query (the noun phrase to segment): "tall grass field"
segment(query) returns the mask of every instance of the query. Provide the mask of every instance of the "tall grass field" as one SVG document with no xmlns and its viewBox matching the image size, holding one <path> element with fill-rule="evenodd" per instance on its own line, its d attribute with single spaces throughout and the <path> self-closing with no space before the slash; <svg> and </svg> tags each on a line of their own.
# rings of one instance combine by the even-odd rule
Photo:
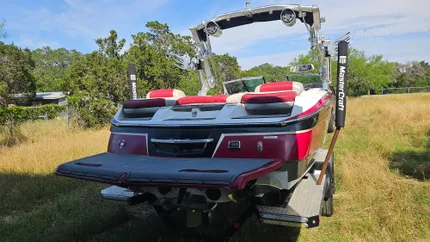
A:
<svg viewBox="0 0 430 242">
<path fill-rule="evenodd" d="M 346 127 L 340 134 L 335 151 L 335 163 L 336 191 L 334 200 L 335 214 L 330 218 L 323 217 L 319 227 L 311 229 L 299 229 L 265 227 L 252 218 L 239 231 L 232 240 L 239 241 L 430 241 L 430 94 L 400 94 L 389 96 L 372 96 L 350 99 L 348 102 Z M 123 205 L 101 200 L 99 191 L 107 185 L 56 176 L 52 174 L 59 164 L 78 158 L 106 151 L 109 134 L 109 129 L 83 131 L 68 129 L 64 120 L 26 122 L 22 127 L 22 134 L 28 137 L 27 141 L 13 147 L 0 147 L 0 241 L 180 241 L 181 239 L 169 234 L 153 215 L 145 221 L 129 220 Z M 325 141 L 327 146 L 330 140 Z"/>
</svg>

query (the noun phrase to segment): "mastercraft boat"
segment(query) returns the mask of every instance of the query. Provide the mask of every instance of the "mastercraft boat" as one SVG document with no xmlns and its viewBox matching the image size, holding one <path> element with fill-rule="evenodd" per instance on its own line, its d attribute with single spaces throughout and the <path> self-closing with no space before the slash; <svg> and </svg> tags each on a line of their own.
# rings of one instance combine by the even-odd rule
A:
<svg viewBox="0 0 430 242">
<path fill-rule="evenodd" d="M 101 192 L 106 199 L 125 200 L 134 203 L 147 202 L 166 216 L 183 218 L 185 227 L 200 227 L 204 220 L 211 224 L 218 218 L 225 218 L 223 225 L 232 225 L 247 206 L 242 204 L 261 205 L 260 213 L 269 206 L 287 209 L 286 204 L 297 187 L 304 184 L 304 178 L 314 181 L 314 171 L 320 169 L 326 153 L 321 147 L 328 132 L 335 129 L 335 104 L 336 96 L 331 86 L 329 42 L 319 32 L 324 19 L 320 17 L 320 9 L 315 6 L 289 5 L 274 5 L 253 9 L 247 9 L 218 16 L 211 20 L 190 28 L 194 40 L 199 49 L 199 55 L 192 58 L 176 57 L 182 67 L 199 71 L 201 89 L 197 96 L 186 96 L 183 91 L 174 88 L 149 91 L 145 98 L 132 99 L 124 103 L 113 118 L 107 152 L 69 162 L 58 166 L 57 175 L 89 180 L 114 185 Z M 250 77 L 223 82 L 224 95 L 207 96 L 208 90 L 214 87 L 217 80 L 211 72 L 212 66 L 210 37 L 220 37 L 223 30 L 249 24 L 279 20 L 288 27 L 299 22 L 305 26 L 309 35 L 310 47 L 317 50 L 320 55 L 319 73 L 315 74 L 320 84 L 307 86 L 290 78 L 269 83 L 262 77 Z M 323 185 L 318 187 L 317 206 L 318 224 L 320 203 L 332 198 L 332 168 L 328 168 Z M 301 74 L 314 69 L 313 65 L 301 65 L 295 69 Z M 312 226 L 310 214 L 306 219 L 291 221 Z M 132 67 L 129 79 L 134 80 Z M 302 200 L 302 205 L 311 202 Z M 269 216 L 266 221 L 275 220 Z M 304 217 L 298 214 L 290 216 Z"/>
</svg>

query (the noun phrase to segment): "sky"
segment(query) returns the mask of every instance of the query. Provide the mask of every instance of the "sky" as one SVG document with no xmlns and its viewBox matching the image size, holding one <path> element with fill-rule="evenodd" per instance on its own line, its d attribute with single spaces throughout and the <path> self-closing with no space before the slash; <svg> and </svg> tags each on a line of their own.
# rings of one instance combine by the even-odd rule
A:
<svg viewBox="0 0 430 242">
<path fill-rule="evenodd" d="M 145 24 L 149 21 L 157 21 L 168 24 L 172 32 L 189 35 L 189 27 L 211 19 L 218 15 L 245 8 L 245 0 L 77 0 L 0 0 L 0 21 L 5 21 L 5 30 L 8 36 L 4 42 L 32 49 L 48 46 L 55 48 L 63 47 L 87 53 L 97 49 L 94 39 L 108 36 L 110 30 L 115 28 L 120 38 L 127 39 L 126 48 L 130 43 L 132 34 L 147 30 Z M 288 1 L 266 0 L 250 0 L 251 8 L 278 3 L 291 4 L 316 5 L 320 7 L 321 16 L 327 18 L 320 32 L 328 39 L 336 39 L 349 31 L 351 32 L 351 46 L 366 52 L 367 55 L 382 54 L 388 60 L 404 63 L 415 60 L 423 60 L 430 61 L 430 0 L 304 0 Z M 218 38 L 211 38 L 213 51 L 219 54 L 227 53 L 237 57 L 242 70 L 264 63 L 285 66 L 295 57 L 309 50 L 308 34 L 304 25 L 299 20 L 294 27 L 287 27 L 278 21 L 267 23 L 258 23 L 227 30 Z"/>
</svg>

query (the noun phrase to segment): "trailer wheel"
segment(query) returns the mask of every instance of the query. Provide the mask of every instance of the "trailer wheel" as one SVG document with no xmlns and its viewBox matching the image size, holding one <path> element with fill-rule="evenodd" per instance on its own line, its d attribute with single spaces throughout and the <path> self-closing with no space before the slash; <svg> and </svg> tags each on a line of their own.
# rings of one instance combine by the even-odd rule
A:
<svg viewBox="0 0 430 242">
<path fill-rule="evenodd" d="M 333 197 L 335 190 L 334 168 L 334 156 L 332 153 L 331 161 L 330 161 L 326 171 L 326 178 L 324 186 L 325 186 L 325 192 L 321 202 L 320 213 L 323 216 L 329 217 L 333 215 L 334 206 L 333 205 Z"/>
<path fill-rule="evenodd" d="M 328 126 L 328 128 L 327 132 L 329 133 L 333 133 L 336 127 L 335 126 L 335 108 L 333 107 L 330 114 L 330 118 Z"/>
</svg>

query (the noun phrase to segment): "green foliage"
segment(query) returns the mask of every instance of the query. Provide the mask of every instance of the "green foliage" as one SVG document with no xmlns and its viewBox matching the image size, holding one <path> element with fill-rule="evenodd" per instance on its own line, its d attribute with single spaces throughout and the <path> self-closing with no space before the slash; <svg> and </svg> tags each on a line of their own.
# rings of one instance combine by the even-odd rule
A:
<svg viewBox="0 0 430 242">
<path fill-rule="evenodd" d="M 21 133 L 21 124 L 26 121 L 32 120 L 36 120 L 40 118 L 51 119 L 57 118 L 61 113 L 65 111 L 66 107 L 55 104 L 45 105 L 36 107 L 32 107 L 12 106 L 5 108 L 0 108 L 0 130 L 2 138 L 0 141 L 0 145 L 11 146 L 18 144 L 27 140 L 27 137 Z"/>
<path fill-rule="evenodd" d="M 260 65 L 252 68 L 246 71 L 242 71 L 241 74 L 242 77 L 259 76 L 264 76 L 264 77 L 267 82 L 284 80 L 286 79 L 286 75 L 290 73 L 288 67 L 275 66 L 267 63 Z"/>
<path fill-rule="evenodd" d="M 216 86 L 208 91 L 208 95 L 212 95 L 223 94 L 223 82 L 232 80 L 240 78 L 241 74 L 239 65 L 236 57 L 231 56 L 228 54 L 219 55 L 213 54 L 214 68 L 214 74 L 218 79 Z M 195 91 L 194 95 L 197 93 Z"/>
<path fill-rule="evenodd" d="M 13 103 L 14 99 L 13 94 L 24 93 L 28 98 L 35 96 L 36 87 L 36 83 L 32 73 L 31 73 L 34 67 L 34 62 L 32 58 L 30 50 L 26 49 L 21 49 L 12 44 L 11 46 L 0 42 L 0 107 L 6 107 L 8 103 Z"/>
<path fill-rule="evenodd" d="M 311 49 L 313 50 L 309 50 L 307 54 L 303 55 L 304 54 L 300 54 L 297 58 L 295 58 L 291 61 L 289 65 L 292 66 L 300 65 L 305 64 L 313 64 L 314 68 L 314 70 L 308 72 L 311 73 L 318 73 L 320 66 L 319 64 L 322 57 L 320 53 L 315 49 Z"/>
<path fill-rule="evenodd" d="M 200 88 L 200 81 L 198 77 L 198 73 L 195 71 L 189 71 L 182 77 L 181 78 L 177 86 L 177 89 L 184 91 L 185 94 L 188 95 L 195 95 L 199 92 Z"/>
<path fill-rule="evenodd" d="M 136 64 L 138 76 L 137 84 L 139 97 L 145 97 L 146 93 L 154 89 L 177 87 L 181 81 L 189 76 L 188 71 L 181 70 L 175 66 L 175 61 L 167 57 L 168 53 L 171 52 L 178 54 L 187 54 L 191 56 L 195 55 L 194 47 L 189 36 L 176 35 L 171 32 L 166 24 L 162 24 L 158 22 L 148 22 L 146 26 L 149 29 L 148 32 L 140 32 L 132 36 L 133 40 L 127 53 L 125 58 L 127 62 Z"/>
<path fill-rule="evenodd" d="M 393 67 L 393 71 L 392 76 L 393 81 L 390 86 L 395 87 L 411 87 L 430 86 L 430 66 L 427 62 L 423 61 L 419 62 L 418 61 L 414 61 L 407 64 L 392 63 Z"/>
<path fill-rule="evenodd" d="M 5 33 L 4 31 L 4 22 L 0 22 L 0 39 L 3 39 L 7 37 L 6 31 Z M 1 44 L 1 40 L 0 42 Z"/>
<path fill-rule="evenodd" d="M 120 56 L 120 52 L 125 44 L 125 39 L 123 39 L 118 41 L 118 36 L 116 31 L 111 29 L 110 34 L 107 38 L 99 38 L 95 41 L 96 43 L 99 47 L 99 52 L 110 58 L 119 58 Z"/>
<path fill-rule="evenodd" d="M 114 114 L 117 107 L 113 101 L 105 99 L 100 99 L 92 98 L 87 95 L 76 95 L 68 97 L 69 106 L 73 111 L 75 117 L 72 118 L 76 120 L 78 126 L 81 128 L 98 128 L 102 127 L 108 123 Z"/>
<path fill-rule="evenodd" d="M 391 80 L 391 74 L 393 71 L 392 65 L 388 62 L 383 60 L 383 55 L 375 55 L 370 57 L 366 57 L 365 53 L 356 49 L 350 49 L 349 58 L 348 81 L 349 95 L 356 96 L 366 94 L 370 91 L 377 93 L 381 93 L 382 89 L 383 88 L 388 86 Z"/>
<path fill-rule="evenodd" d="M 36 107 L 32 107 L 12 106 L 5 108 L 0 108 L 0 125 L 5 125 L 9 123 L 19 124 L 25 121 L 30 120 L 35 120 L 42 116 L 46 116 L 47 119 L 53 119 L 59 116 L 61 112 L 65 111 L 66 106 L 62 106 L 55 104 L 50 104 L 48 105 L 44 105 Z"/>
<path fill-rule="evenodd" d="M 127 81 L 127 64 L 132 63 L 136 64 L 138 76 L 137 77 L 138 97 L 144 98 L 149 91 L 162 88 L 176 88 L 182 90 L 188 95 L 196 95 L 200 87 L 197 71 L 185 71 L 176 67 L 174 59 L 168 56 L 172 53 L 182 55 L 196 56 L 196 46 L 190 37 L 172 33 L 167 25 L 155 21 L 146 23 L 147 31 L 134 34 L 128 50 L 124 50 L 126 40 L 119 38 L 116 30 L 111 30 L 107 37 L 95 39 L 98 50 L 85 54 L 63 48 L 55 49 L 45 47 L 30 51 L 0 42 L 0 108 L 15 102 L 13 94 L 21 93 L 28 98 L 34 97 L 36 89 L 40 91 L 62 91 L 68 94 L 69 102 L 81 127 L 103 126 L 108 123 L 120 104 L 129 98 L 130 92 Z M 361 95 L 369 92 L 380 93 L 384 87 L 426 86 L 430 84 L 430 65 L 424 61 L 405 64 L 391 63 L 384 60 L 382 55 L 366 56 L 364 52 L 350 48 L 349 95 Z M 237 58 L 228 54 L 219 55 L 213 54 L 213 74 L 219 79 L 216 87 L 209 90 L 208 95 L 223 93 L 222 82 L 252 76 L 264 76 L 267 81 L 278 81 L 285 80 L 287 75 L 291 74 L 290 66 L 302 64 L 313 64 L 316 69 L 310 72 L 317 73 L 319 68 L 318 64 L 321 57 L 314 49 L 292 60 L 289 66 L 276 66 L 266 63 L 252 68 L 246 71 L 241 71 Z M 305 83 L 316 81 L 307 77 L 295 76 L 293 80 Z M 333 60 L 332 69 L 332 83 L 335 84 L 337 63 Z M 5 37 L 4 24 L 0 22 L 0 39 Z M 28 111 L 28 120 L 34 115 Z"/>
<path fill-rule="evenodd" d="M 82 54 L 75 50 L 70 51 L 64 48 L 54 49 L 49 48 L 51 47 L 43 47 L 32 51 L 32 57 L 35 63 L 35 67 L 32 73 L 36 81 L 37 87 L 37 91 L 44 92 L 61 91 L 61 86 L 68 68 L 75 62 L 80 61 Z"/>
</svg>

